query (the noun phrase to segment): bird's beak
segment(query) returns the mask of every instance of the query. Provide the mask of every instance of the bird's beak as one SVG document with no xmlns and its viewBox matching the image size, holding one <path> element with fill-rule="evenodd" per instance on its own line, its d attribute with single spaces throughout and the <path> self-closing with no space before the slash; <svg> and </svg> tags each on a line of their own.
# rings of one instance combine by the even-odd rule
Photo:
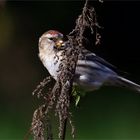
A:
<svg viewBox="0 0 140 140">
<path fill-rule="evenodd" d="M 64 41 L 62 40 L 57 40 L 59 41 L 56 41 L 55 45 L 58 49 L 59 48 L 64 45 Z"/>
</svg>

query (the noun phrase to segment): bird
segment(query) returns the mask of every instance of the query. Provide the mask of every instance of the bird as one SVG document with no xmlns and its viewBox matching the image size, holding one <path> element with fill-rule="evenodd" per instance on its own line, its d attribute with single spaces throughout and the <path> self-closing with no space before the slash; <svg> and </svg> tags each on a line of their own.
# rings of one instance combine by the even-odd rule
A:
<svg viewBox="0 0 140 140">
<path fill-rule="evenodd" d="M 93 91 L 99 89 L 103 86 L 109 86 L 124 87 L 132 90 L 138 92 L 140 92 L 140 85 L 127 79 L 120 75 L 114 70 L 114 66 L 105 60 L 94 53 L 86 49 L 83 49 L 83 53 L 78 56 L 78 59 L 74 76 L 73 85 L 75 85 L 85 90 L 86 91 Z M 39 39 L 39 57 L 45 67 L 53 78 L 57 81 L 58 76 L 59 72 L 59 65 L 61 64 L 63 57 L 62 53 L 67 45 L 67 41 L 64 41 L 64 35 L 60 32 L 56 30 L 47 30 Z M 83 57 L 80 56 L 83 55 Z"/>
</svg>

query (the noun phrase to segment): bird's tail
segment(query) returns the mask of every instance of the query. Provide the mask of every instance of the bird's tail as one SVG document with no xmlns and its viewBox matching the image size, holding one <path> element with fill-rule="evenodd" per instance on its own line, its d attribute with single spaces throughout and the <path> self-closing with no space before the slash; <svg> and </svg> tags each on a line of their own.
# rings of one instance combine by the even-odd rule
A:
<svg viewBox="0 0 140 140">
<path fill-rule="evenodd" d="M 113 82 L 114 84 L 118 86 L 123 87 L 130 89 L 134 91 L 140 92 L 140 85 L 137 84 L 127 79 L 120 76 L 117 76 Z"/>
</svg>

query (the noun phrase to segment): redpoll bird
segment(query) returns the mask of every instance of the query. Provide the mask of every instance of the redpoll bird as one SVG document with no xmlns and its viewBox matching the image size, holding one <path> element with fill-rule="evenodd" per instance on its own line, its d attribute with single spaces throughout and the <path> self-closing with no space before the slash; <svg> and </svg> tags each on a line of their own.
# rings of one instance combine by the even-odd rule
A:
<svg viewBox="0 0 140 140">
<path fill-rule="evenodd" d="M 120 86 L 124 87 L 140 92 L 140 85 L 137 84 L 120 76 L 114 71 L 111 69 L 112 65 L 107 62 L 106 61 L 95 54 L 85 49 L 82 54 L 85 56 L 83 57 L 79 57 L 76 68 L 74 79 L 74 84 L 78 85 L 78 87 L 81 87 L 88 91 L 88 90 L 92 90 L 99 89 L 101 86 L 106 85 Z M 63 48 L 62 46 L 66 46 L 66 42 L 63 41 L 63 34 L 57 31 L 53 30 L 49 30 L 42 35 L 39 40 L 39 55 L 40 59 L 51 75 L 56 81 L 58 76 L 59 64 L 61 63 Z M 56 49 L 56 48 L 60 48 L 61 49 Z"/>
</svg>

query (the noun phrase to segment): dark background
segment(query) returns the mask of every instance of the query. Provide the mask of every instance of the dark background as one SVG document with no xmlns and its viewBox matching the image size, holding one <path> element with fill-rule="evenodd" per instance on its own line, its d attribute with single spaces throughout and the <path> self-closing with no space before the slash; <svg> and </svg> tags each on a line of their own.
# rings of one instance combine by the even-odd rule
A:
<svg viewBox="0 0 140 140">
<path fill-rule="evenodd" d="M 21 1 L 23 2 L 15 1 L 0 1 L 0 65 L 1 63 L 0 72 L 0 140 L 22 139 L 26 134 L 30 126 L 33 112 L 36 107 L 38 107 L 39 102 L 31 94 L 37 85 L 48 73 L 41 63 L 38 57 L 38 39 L 41 35 L 41 34 L 50 29 L 56 29 L 67 35 L 75 26 L 75 20 L 81 12 L 85 1 Z M 82 100 L 79 108 L 73 110 L 73 118 L 76 128 L 76 139 L 90 139 L 99 140 L 103 139 L 118 140 L 131 140 L 140 139 L 140 94 L 129 90 L 113 87 L 104 87 L 99 90 L 85 96 Z M 95 7 L 100 25 L 104 27 L 102 31 L 102 43 L 100 47 L 94 49 L 97 54 L 113 64 L 121 70 L 127 72 L 126 77 L 140 84 L 140 56 L 139 52 L 140 42 L 140 20 L 139 22 L 140 14 L 140 2 L 126 1 L 106 1 L 102 4 L 97 2 L 91 1 L 90 4 Z M 71 139 L 69 132 L 67 139 Z M 57 126 L 55 126 L 55 134 L 56 132 Z"/>
</svg>

